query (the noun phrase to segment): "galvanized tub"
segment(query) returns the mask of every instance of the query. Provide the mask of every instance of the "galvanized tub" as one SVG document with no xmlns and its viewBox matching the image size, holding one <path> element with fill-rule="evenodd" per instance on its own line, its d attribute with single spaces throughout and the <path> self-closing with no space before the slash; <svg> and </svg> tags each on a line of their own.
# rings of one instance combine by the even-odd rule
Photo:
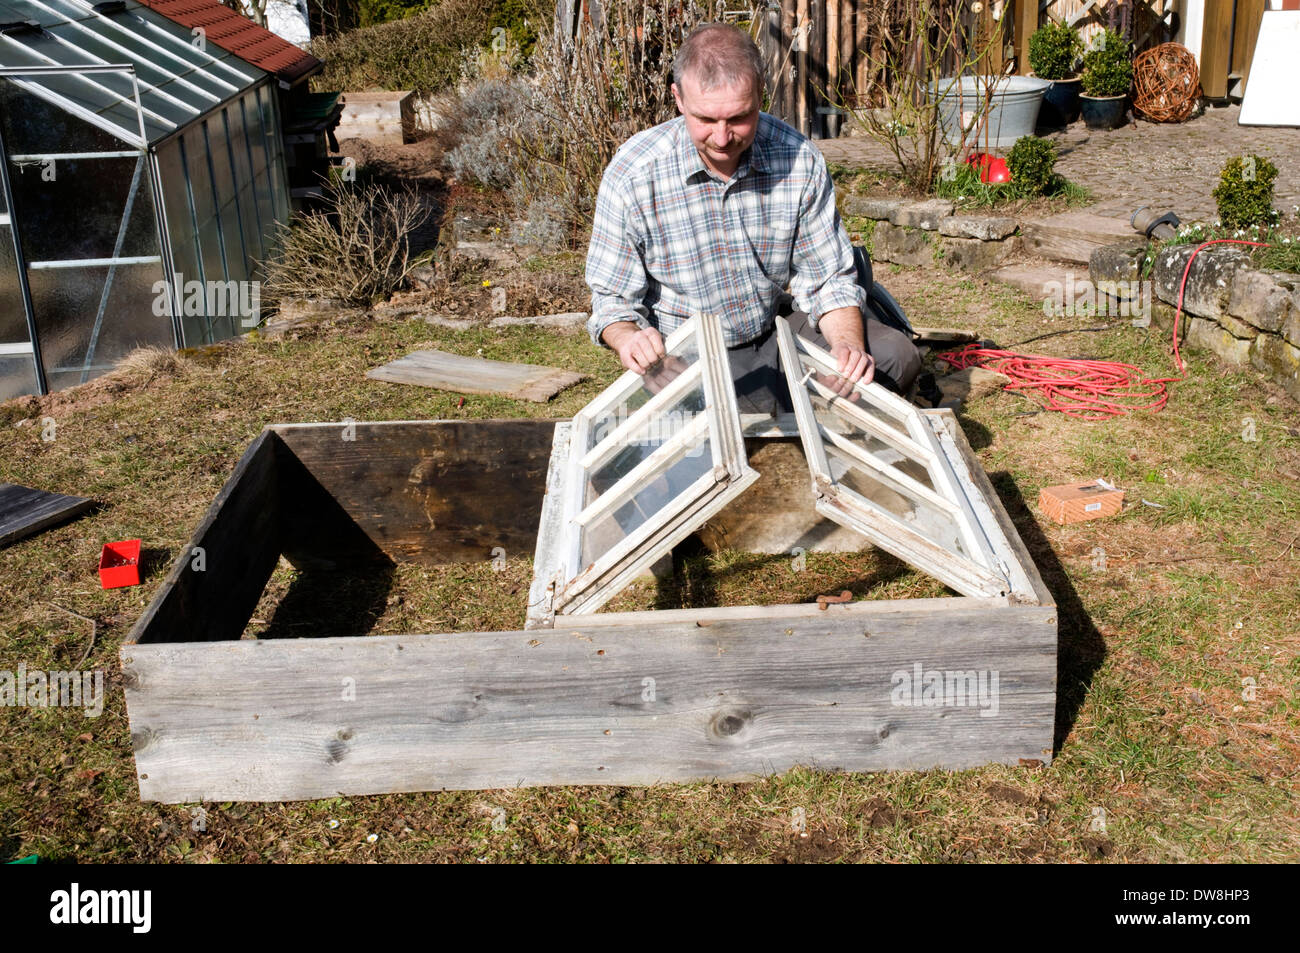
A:
<svg viewBox="0 0 1300 953">
<path fill-rule="evenodd" d="M 984 105 L 986 77 L 965 76 L 960 78 L 944 78 L 931 86 L 931 93 L 936 97 L 940 123 L 947 141 L 954 146 L 961 143 L 963 129 L 969 129 L 966 139 L 968 145 L 1001 149 L 1008 149 L 1021 137 L 1033 134 L 1044 96 L 1051 82 L 1036 77 L 1022 76 L 1001 77 L 994 85 L 987 118 L 981 121 L 980 115 Z M 986 140 L 984 124 L 989 135 Z"/>
</svg>

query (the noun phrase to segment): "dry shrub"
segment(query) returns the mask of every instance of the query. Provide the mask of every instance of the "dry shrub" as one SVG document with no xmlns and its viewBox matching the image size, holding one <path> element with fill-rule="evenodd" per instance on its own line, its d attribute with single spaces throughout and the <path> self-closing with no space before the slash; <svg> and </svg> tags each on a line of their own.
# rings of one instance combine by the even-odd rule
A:
<svg viewBox="0 0 1300 953">
<path fill-rule="evenodd" d="M 115 382 L 137 387 L 146 387 L 156 379 L 169 379 L 181 376 L 187 371 L 189 363 L 187 359 L 173 350 L 157 346 L 148 346 L 135 349 L 119 362 L 112 375 Z"/>
<path fill-rule="evenodd" d="M 353 188 L 341 183 L 328 188 L 329 210 L 296 216 L 288 226 L 279 225 L 279 254 L 266 263 L 267 275 L 262 299 L 273 306 L 288 297 L 330 298 L 362 306 L 384 299 L 402 287 L 415 264 L 410 255 L 409 234 L 424 224 L 433 212 L 414 191 L 393 191 L 379 184 Z"/>
<path fill-rule="evenodd" d="M 515 136 L 511 143 L 517 181 L 510 195 L 538 237 L 564 237 L 574 244 L 587 237 L 601 176 L 620 145 L 636 132 L 672 118 L 678 113 L 670 90 L 672 61 L 684 37 L 697 25 L 720 17 L 720 11 L 709 6 L 684 5 L 672 0 L 610 0 L 603 4 L 603 23 L 585 23 L 577 41 L 558 28 L 541 40 L 533 57 L 533 108 L 540 133 Z"/>
</svg>

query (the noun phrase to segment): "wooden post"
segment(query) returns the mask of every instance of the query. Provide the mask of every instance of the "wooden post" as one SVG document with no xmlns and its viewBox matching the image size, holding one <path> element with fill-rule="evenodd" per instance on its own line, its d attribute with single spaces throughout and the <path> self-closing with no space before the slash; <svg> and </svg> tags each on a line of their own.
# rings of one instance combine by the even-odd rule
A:
<svg viewBox="0 0 1300 953">
<path fill-rule="evenodd" d="M 796 18 L 795 29 L 798 33 L 797 48 L 795 55 L 795 72 L 793 86 L 795 126 L 806 137 L 811 134 L 808 95 L 809 47 L 811 43 L 811 24 L 809 0 L 796 0 L 795 8 Z"/>
<path fill-rule="evenodd" d="M 825 82 L 826 106 L 833 108 L 840 108 L 844 101 L 840 86 L 841 55 L 840 36 L 840 25 L 841 5 L 840 0 L 825 0 L 825 31 L 826 37 L 825 50 L 826 78 Z M 827 113 L 825 121 L 826 134 L 829 138 L 838 135 L 840 126 L 840 116 Z"/>
<path fill-rule="evenodd" d="M 797 67 L 797 56 L 792 47 L 797 44 L 795 32 L 799 27 L 795 8 L 795 0 L 783 0 L 781 42 L 782 40 L 781 63 L 783 91 L 780 118 L 793 126 L 799 126 L 796 114 L 796 94 L 797 78 L 794 71 Z"/>
<path fill-rule="evenodd" d="M 1029 38 L 1038 29 L 1039 17 L 1038 0 L 1015 0 L 1016 5 L 1014 31 L 1014 42 L 1016 54 L 1016 72 L 1026 76 L 1030 71 L 1029 60 Z"/>
<path fill-rule="evenodd" d="M 1224 99 L 1227 94 L 1228 70 L 1232 39 L 1233 0 L 1205 0 L 1200 65 L 1201 86 L 1208 99 Z"/>
<path fill-rule="evenodd" d="M 1239 92 L 1243 93 L 1248 80 L 1251 64 L 1265 6 L 1265 0 L 1238 0 L 1231 63 L 1231 71 L 1241 76 L 1241 87 Z"/>
</svg>

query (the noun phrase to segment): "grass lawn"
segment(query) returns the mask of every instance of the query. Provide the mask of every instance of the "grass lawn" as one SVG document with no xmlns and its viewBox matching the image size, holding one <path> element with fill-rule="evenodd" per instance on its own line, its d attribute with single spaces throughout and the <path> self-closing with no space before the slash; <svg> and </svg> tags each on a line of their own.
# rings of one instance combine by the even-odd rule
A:
<svg viewBox="0 0 1300 953">
<path fill-rule="evenodd" d="M 580 334 L 521 328 L 456 331 L 429 324 L 421 316 L 486 314 L 492 281 L 520 308 L 585 309 L 578 261 L 561 258 L 505 273 L 466 272 L 455 283 L 378 310 L 345 314 L 274 341 L 256 335 L 171 360 L 146 361 L 75 390 L 0 404 L 0 479 L 100 500 L 92 515 L 5 548 L 0 589 L 0 670 L 72 669 L 89 647 L 90 627 L 69 611 L 98 623 L 86 667 L 104 670 L 108 694 L 102 717 L 61 709 L 0 709 L 0 861 L 32 854 L 56 861 L 1060 861 L 1294 861 L 1300 858 L 1297 798 L 1300 737 L 1300 420 L 1295 402 L 1248 371 L 1226 368 L 1206 353 L 1184 349 L 1190 368 L 1163 411 L 1093 425 L 1042 411 L 1026 398 L 1000 392 L 967 405 L 961 422 L 1057 600 L 1061 635 L 1057 754 L 1051 766 L 857 775 L 798 770 L 752 783 L 572 788 L 371 796 L 272 804 L 157 805 L 139 802 L 116 652 L 247 444 L 271 422 L 569 416 L 618 375 L 617 361 Z M 401 565 L 372 631 L 378 633 L 514 628 L 522 622 L 532 554 L 518 553 L 497 573 L 488 562 L 434 569 Z M 1048 330 L 1094 325 L 1097 318 L 1046 319 L 1039 303 L 1006 288 L 940 270 L 894 268 L 877 273 L 916 324 L 973 328 L 1004 347 Z M 589 377 L 545 406 L 368 381 L 364 371 L 420 346 L 578 370 Z M 729 602 L 779 601 L 794 594 L 787 558 L 724 553 L 695 560 L 673 592 L 640 585 L 619 598 L 618 609 L 689 601 L 696 581 Z M 943 587 L 885 556 L 810 554 L 799 597 L 852 583 L 859 599 L 939 595 Z M 1056 336 L 1031 346 L 1042 353 L 1129 361 L 1160 377 L 1172 371 L 1165 332 L 1120 327 L 1110 332 Z M 1041 486 L 1100 476 L 1128 490 L 1129 506 L 1116 517 L 1062 528 L 1046 521 L 1034 504 Z M 94 568 L 102 542 L 143 537 L 147 576 L 140 587 L 101 591 Z M 280 563 L 249 631 L 288 589 L 295 571 Z M 56 422 L 53 441 L 42 440 L 45 416 Z"/>
</svg>

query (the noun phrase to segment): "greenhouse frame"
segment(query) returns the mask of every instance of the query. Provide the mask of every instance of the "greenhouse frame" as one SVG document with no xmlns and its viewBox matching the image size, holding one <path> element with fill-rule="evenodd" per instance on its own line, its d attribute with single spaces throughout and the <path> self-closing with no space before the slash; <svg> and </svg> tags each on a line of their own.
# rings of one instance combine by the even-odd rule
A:
<svg viewBox="0 0 1300 953">
<path fill-rule="evenodd" d="M 0 400 L 77 385 L 109 370 L 137 346 L 198 347 L 243 333 L 260 322 L 259 263 L 271 255 L 276 223 L 287 221 L 291 207 L 281 123 L 283 79 L 216 44 L 202 27 L 188 27 L 135 0 L 0 0 L 0 337 Z M 244 21 L 303 60 L 315 59 Z"/>
</svg>

